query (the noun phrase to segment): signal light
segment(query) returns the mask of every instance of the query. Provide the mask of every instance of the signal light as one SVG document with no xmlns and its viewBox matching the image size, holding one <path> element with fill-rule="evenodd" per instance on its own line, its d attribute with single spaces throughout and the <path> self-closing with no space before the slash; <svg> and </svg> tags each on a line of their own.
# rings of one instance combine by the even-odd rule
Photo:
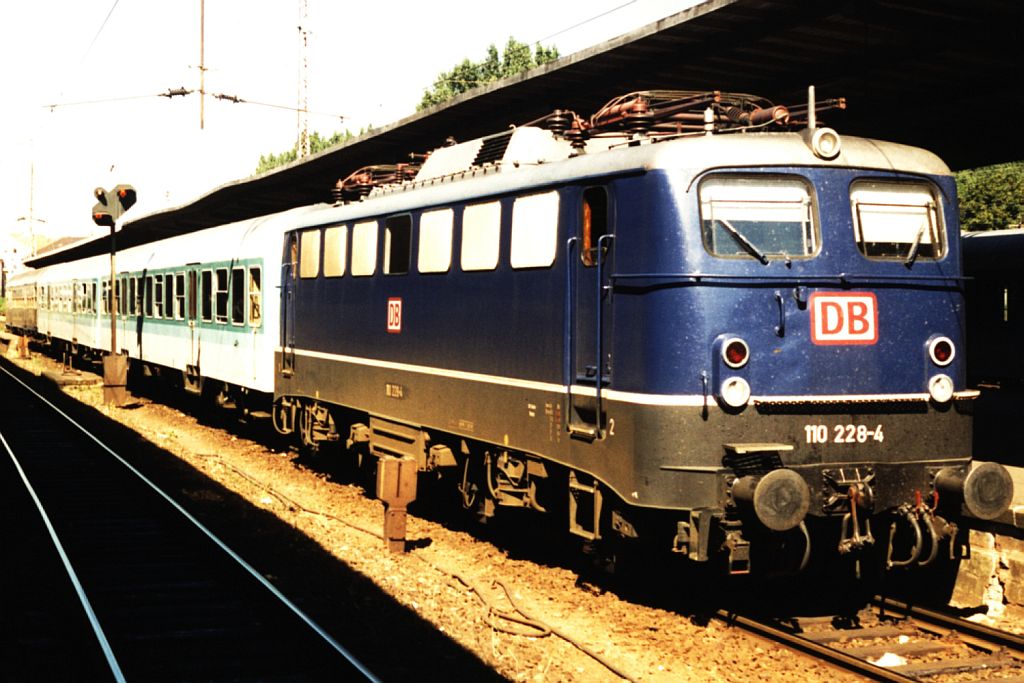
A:
<svg viewBox="0 0 1024 683">
<path fill-rule="evenodd" d="M 726 340 L 722 347 L 722 358 L 726 365 L 731 368 L 739 368 L 745 365 L 749 358 L 749 347 L 745 341 L 737 337 Z"/>
<path fill-rule="evenodd" d="M 952 341 L 947 337 L 936 337 L 930 341 L 928 348 L 930 359 L 937 365 L 941 367 L 950 364 L 955 356 L 955 347 Z"/>
</svg>

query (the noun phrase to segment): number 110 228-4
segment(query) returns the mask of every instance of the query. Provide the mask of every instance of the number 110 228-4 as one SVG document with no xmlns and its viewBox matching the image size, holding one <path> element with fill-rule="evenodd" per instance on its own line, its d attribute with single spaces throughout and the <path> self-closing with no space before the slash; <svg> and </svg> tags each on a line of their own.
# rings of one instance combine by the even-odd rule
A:
<svg viewBox="0 0 1024 683">
<path fill-rule="evenodd" d="M 858 425 L 850 424 L 829 426 L 822 424 L 809 424 L 804 426 L 805 432 L 805 442 L 809 444 L 822 444 L 826 443 L 847 444 L 863 444 L 871 441 L 880 443 L 884 441 L 884 433 L 882 425 L 878 425 L 872 428 L 862 424 Z"/>
</svg>

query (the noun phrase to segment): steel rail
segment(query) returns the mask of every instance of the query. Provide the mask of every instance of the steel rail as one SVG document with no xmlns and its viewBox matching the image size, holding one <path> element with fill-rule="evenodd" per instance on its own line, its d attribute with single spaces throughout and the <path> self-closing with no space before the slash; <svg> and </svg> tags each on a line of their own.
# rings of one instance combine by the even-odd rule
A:
<svg viewBox="0 0 1024 683">
<path fill-rule="evenodd" d="M 42 520 L 57 551 L 100 646 L 114 679 L 120 683 L 125 683 L 126 679 L 103 629 L 88 597 L 57 533 L 43 505 L 20 463 L 2 432 L 0 432 L 0 441 L 14 465 Z"/>
<path fill-rule="evenodd" d="M 166 501 L 281 602 L 285 606 L 304 622 L 332 648 L 342 656 L 368 680 L 377 683 L 382 683 L 369 669 L 286 596 L 259 572 L 153 482 L 79 423 L 12 373 L 6 368 L 0 367 L 3 372 L 62 417 L 120 463 Z"/>
<path fill-rule="evenodd" d="M 1007 648 L 1015 659 L 1022 659 L 1014 653 L 1024 652 L 1024 636 L 1008 632 L 938 611 L 913 605 L 882 596 L 876 596 L 872 602 L 884 612 L 890 608 L 894 608 L 907 617 L 913 619 L 921 629 L 940 635 L 946 635 L 954 631 L 966 643 L 977 648 L 992 651 L 1002 648 Z"/>
<path fill-rule="evenodd" d="M 721 609 L 715 616 L 729 624 L 736 624 L 748 631 L 783 644 L 793 649 L 798 650 L 845 669 L 878 681 L 891 681 L 901 683 L 914 682 L 918 679 L 871 663 L 867 660 L 817 642 L 771 624 Z"/>
</svg>

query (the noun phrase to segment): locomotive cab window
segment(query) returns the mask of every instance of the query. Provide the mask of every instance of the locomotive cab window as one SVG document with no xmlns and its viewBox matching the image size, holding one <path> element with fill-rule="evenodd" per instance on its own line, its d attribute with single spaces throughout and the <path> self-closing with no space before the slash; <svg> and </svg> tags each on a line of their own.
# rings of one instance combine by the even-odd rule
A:
<svg viewBox="0 0 1024 683">
<path fill-rule="evenodd" d="M 810 257 L 817 252 L 819 243 L 810 187 L 802 180 L 794 177 L 762 176 L 725 177 L 720 175 L 709 177 L 700 184 L 699 192 L 702 234 L 705 247 L 712 255 L 730 258 L 753 258 L 767 263 L 770 256 L 788 258 Z"/>
<path fill-rule="evenodd" d="M 607 190 L 603 187 L 592 187 L 586 189 L 583 193 L 581 205 L 581 240 L 580 257 L 584 265 L 588 267 L 596 266 L 598 260 L 598 246 L 600 238 L 609 232 L 609 218 Z"/>
<path fill-rule="evenodd" d="M 923 183 L 907 183 L 861 180 L 851 186 L 851 203 L 854 221 L 855 239 L 862 254 L 872 259 L 900 259 L 912 263 L 915 258 L 937 259 L 942 257 L 945 251 L 938 199 L 930 185 Z"/>
<path fill-rule="evenodd" d="M 392 216 L 385 219 L 384 242 L 384 260 L 383 269 L 385 274 L 405 274 L 409 270 L 412 227 L 412 217 L 408 214 Z"/>
</svg>

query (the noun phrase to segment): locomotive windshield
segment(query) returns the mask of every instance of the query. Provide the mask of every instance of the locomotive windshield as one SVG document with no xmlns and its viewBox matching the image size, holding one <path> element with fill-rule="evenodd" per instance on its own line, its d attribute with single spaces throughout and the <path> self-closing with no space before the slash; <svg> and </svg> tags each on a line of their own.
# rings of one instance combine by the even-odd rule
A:
<svg viewBox="0 0 1024 683">
<path fill-rule="evenodd" d="M 818 247 L 817 229 L 814 222 L 810 189 L 804 181 L 790 177 L 733 177 L 713 176 L 700 184 L 701 220 L 704 245 L 712 255 L 727 257 L 754 258 L 768 264 L 768 256 L 805 257 L 813 255 Z"/>
<path fill-rule="evenodd" d="M 936 197 L 930 186 L 923 183 L 904 183 L 869 181 L 858 181 L 852 185 L 851 199 L 854 221 L 855 237 L 861 253 L 870 258 L 903 259 L 909 266 L 917 258 L 940 258 L 944 253 Z"/>
</svg>

